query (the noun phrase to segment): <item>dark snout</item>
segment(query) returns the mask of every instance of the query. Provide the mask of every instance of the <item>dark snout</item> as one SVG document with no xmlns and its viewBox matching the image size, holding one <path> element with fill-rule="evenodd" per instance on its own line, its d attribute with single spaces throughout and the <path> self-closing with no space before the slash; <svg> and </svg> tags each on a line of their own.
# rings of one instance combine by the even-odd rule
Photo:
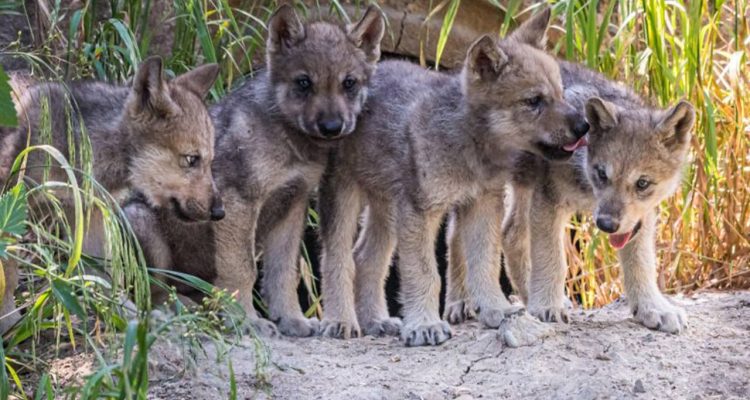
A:
<svg viewBox="0 0 750 400">
<path fill-rule="evenodd" d="M 588 123 L 584 120 L 578 122 L 573 125 L 572 130 L 575 136 L 578 138 L 582 137 L 587 134 L 588 131 L 590 127 Z"/>
<path fill-rule="evenodd" d="M 604 232 L 609 233 L 614 233 L 618 231 L 620 226 L 618 219 L 610 215 L 601 215 L 596 218 L 596 224 L 598 228 Z"/>
<path fill-rule="evenodd" d="M 218 195 L 213 197 L 210 212 L 210 217 L 212 221 L 217 221 L 222 220 L 225 216 L 225 212 L 222 200 Z"/>
<path fill-rule="evenodd" d="M 317 121 L 317 126 L 319 131 L 321 135 L 327 138 L 332 138 L 338 136 L 342 133 L 344 123 L 342 118 L 338 116 L 320 116 Z"/>
<path fill-rule="evenodd" d="M 587 134 L 590 127 L 582 113 L 575 112 L 568 115 L 568 122 L 570 130 L 576 138 L 580 138 Z"/>
</svg>

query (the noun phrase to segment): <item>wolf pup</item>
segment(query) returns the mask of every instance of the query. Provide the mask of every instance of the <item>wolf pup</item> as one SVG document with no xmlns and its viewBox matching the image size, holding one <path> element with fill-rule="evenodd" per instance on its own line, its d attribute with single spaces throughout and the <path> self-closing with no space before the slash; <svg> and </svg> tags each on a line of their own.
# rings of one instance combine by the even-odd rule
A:
<svg viewBox="0 0 750 400">
<path fill-rule="evenodd" d="M 587 149 L 578 149 L 569 161 L 551 163 L 538 158 L 526 161 L 512 181 L 511 206 L 505 217 L 502 242 L 509 274 L 516 290 L 526 303 L 529 312 L 544 321 L 566 322 L 564 283 L 566 268 L 564 253 L 565 224 L 573 213 L 593 209 L 595 222 L 598 228 L 609 235 L 610 244 L 617 250 L 623 271 L 625 291 L 634 317 L 649 328 L 677 334 L 686 327 L 686 315 L 682 309 L 670 303 L 659 291 L 656 280 L 657 263 L 655 241 L 658 205 L 678 188 L 688 153 L 695 112 L 689 103 L 681 101 L 671 108 L 664 110 L 650 106 L 632 92 L 594 72 L 576 64 L 560 62 L 566 100 L 580 109 L 584 109 L 590 126 Z M 448 289 L 459 297 L 462 289 Z M 458 261 L 457 268 L 465 268 Z"/>
<path fill-rule="evenodd" d="M 546 10 L 520 27 L 509 38 L 499 41 L 484 35 L 469 48 L 463 73 L 453 76 L 426 71 L 418 66 L 403 62 L 384 62 L 379 65 L 358 131 L 335 151 L 320 190 L 321 231 L 323 248 L 322 267 L 324 314 L 321 330 L 324 335 L 345 338 L 362 334 L 400 334 L 407 346 L 437 345 L 451 337 L 450 327 L 439 317 L 440 278 L 436 266 L 434 244 L 443 215 L 456 204 L 482 200 L 491 194 L 496 180 L 501 180 L 512 151 L 523 150 L 554 158 L 569 153 L 562 148 L 578 142 L 588 129 L 583 115 L 563 100 L 562 84 L 556 61 L 542 50 L 551 10 Z M 404 323 L 389 317 L 384 296 L 384 283 L 390 262 L 397 245 Z M 499 289 L 494 293 L 477 293 L 483 312 L 500 321 L 507 313 L 515 312 Z M 483 236 L 492 234 L 477 228 L 472 232 L 478 246 L 490 242 Z M 359 213 L 366 206 L 362 230 L 352 252 Z"/>
<path fill-rule="evenodd" d="M 380 55 L 380 41 L 386 27 L 381 13 L 374 7 L 369 8 L 359 22 L 347 27 L 324 21 L 310 21 L 303 24 L 292 7 L 283 5 L 272 16 L 268 24 L 267 69 L 228 96 L 211 110 L 217 133 L 214 173 L 225 202 L 227 218 L 217 223 L 185 224 L 166 213 L 153 211 L 140 204 L 131 204 L 126 211 L 140 238 L 150 263 L 191 273 L 237 294 L 252 326 L 261 333 L 271 335 L 277 332 L 293 336 L 309 336 L 317 333 L 317 320 L 305 318 L 299 304 L 296 290 L 299 284 L 299 250 L 311 191 L 315 189 L 325 168 L 330 148 L 354 131 L 367 95 L 369 83 Z M 267 303 L 270 321 L 259 318 L 253 304 L 253 289 L 256 278 L 256 241 L 263 254 L 262 294 Z"/>
<path fill-rule="evenodd" d="M 218 74 L 218 68 L 215 64 L 201 66 L 172 80 L 164 79 L 160 58 L 149 58 L 141 64 L 131 87 L 120 87 L 98 82 L 62 84 L 45 83 L 32 86 L 17 104 L 20 128 L 2 131 L 0 154 L 0 176 L 6 181 L 15 157 L 25 148 L 29 134 L 31 145 L 44 143 L 42 129 L 51 131 L 51 144 L 65 155 L 69 154 L 69 129 L 74 140 L 75 150 L 80 151 L 81 133 L 84 128 L 93 150 L 93 176 L 109 193 L 129 189 L 140 193 L 150 206 L 166 210 L 187 220 L 219 219 L 224 215 L 221 199 L 215 188 L 210 167 L 213 151 L 214 132 L 210 117 L 203 101 Z M 40 152 L 31 152 L 28 159 L 25 174 L 35 181 L 40 182 L 47 158 Z M 13 292 L 17 285 L 17 273 L 11 265 L 6 271 L 7 285 L 1 315 L 7 315 L 13 308 Z M 60 168 L 50 168 L 50 179 L 66 180 L 64 171 Z M 14 322 L 5 318 L 0 323 L 0 331 Z"/>
</svg>

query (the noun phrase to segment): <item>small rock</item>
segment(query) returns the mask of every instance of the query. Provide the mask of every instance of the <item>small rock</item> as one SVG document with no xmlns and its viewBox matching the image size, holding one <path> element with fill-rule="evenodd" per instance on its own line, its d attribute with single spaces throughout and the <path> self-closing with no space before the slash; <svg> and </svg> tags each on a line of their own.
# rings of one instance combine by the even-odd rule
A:
<svg viewBox="0 0 750 400">
<path fill-rule="evenodd" d="M 646 390 L 643 383 L 641 379 L 637 379 L 636 381 L 633 389 L 634 393 L 644 393 L 647 391 Z"/>
</svg>

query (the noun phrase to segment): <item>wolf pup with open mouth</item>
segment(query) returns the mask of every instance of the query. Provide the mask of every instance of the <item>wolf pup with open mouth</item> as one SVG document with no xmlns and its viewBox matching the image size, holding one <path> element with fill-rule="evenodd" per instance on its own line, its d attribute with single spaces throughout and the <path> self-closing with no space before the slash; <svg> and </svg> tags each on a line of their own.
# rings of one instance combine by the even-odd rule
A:
<svg viewBox="0 0 750 400">
<path fill-rule="evenodd" d="M 457 75 L 439 74 L 407 62 L 387 61 L 380 64 L 373 80 L 372 91 L 356 133 L 336 151 L 320 189 L 320 206 L 323 255 L 321 263 L 324 313 L 321 330 L 324 335 L 345 338 L 362 334 L 400 334 L 407 346 L 438 345 L 451 337 L 450 326 L 439 318 L 440 281 L 434 247 L 439 227 L 445 213 L 456 205 L 490 197 L 498 182 L 504 182 L 514 152 L 527 151 L 553 159 L 569 157 L 572 148 L 588 130 L 582 111 L 571 106 L 563 98 L 563 88 L 557 61 L 543 51 L 551 10 L 545 10 L 517 29 L 507 39 L 497 40 L 488 35 L 474 42 L 468 50 L 463 71 Z M 384 295 L 384 284 L 393 253 L 398 252 L 403 310 L 403 329 L 399 320 L 389 316 Z M 511 306 L 499 290 L 483 296 L 482 312 L 498 321 L 519 310 Z M 477 228 L 475 242 L 480 246 L 493 243 L 487 239 L 490 232 Z M 365 219 L 355 247 L 353 242 L 360 213 L 366 207 Z"/>
<path fill-rule="evenodd" d="M 518 164 L 512 183 L 512 192 L 502 231 L 502 246 L 508 272 L 514 287 L 526 303 L 529 312 L 544 321 L 566 321 L 564 282 L 567 271 L 564 254 L 565 225 L 573 213 L 593 209 L 596 226 L 608 235 L 610 244 L 618 251 L 624 277 L 624 287 L 632 311 L 636 319 L 649 328 L 677 334 L 686 327 L 687 318 L 684 311 L 667 300 L 658 289 L 656 278 L 657 261 L 655 243 L 658 205 L 678 188 L 687 158 L 695 115 L 692 105 L 683 101 L 665 110 L 648 105 L 634 93 L 594 72 L 576 64 L 560 62 L 566 100 L 585 111 L 590 127 L 587 147 L 576 150 L 572 158 L 565 162 L 549 162 L 529 154 Z M 448 297 L 454 301 L 447 307 L 449 320 L 457 322 L 465 317 L 456 305 L 468 304 L 463 293 L 471 289 L 458 279 L 448 287 Z M 451 276 L 460 278 L 467 267 L 461 257 L 451 258 Z M 456 223 L 461 223 L 460 209 Z"/>
</svg>

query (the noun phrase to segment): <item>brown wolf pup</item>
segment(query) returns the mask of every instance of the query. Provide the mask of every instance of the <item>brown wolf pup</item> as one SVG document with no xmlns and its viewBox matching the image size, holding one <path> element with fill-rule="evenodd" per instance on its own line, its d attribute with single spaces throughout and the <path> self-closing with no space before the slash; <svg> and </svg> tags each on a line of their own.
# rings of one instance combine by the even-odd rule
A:
<svg viewBox="0 0 750 400">
<path fill-rule="evenodd" d="M 544 321 L 567 322 L 564 287 L 566 268 L 563 247 L 565 224 L 573 213 L 592 209 L 597 227 L 609 235 L 610 244 L 617 250 L 623 270 L 625 290 L 633 313 L 637 320 L 649 328 L 675 333 L 685 329 L 687 320 L 683 310 L 669 302 L 657 288 L 655 237 L 658 205 L 677 190 L 688 154 L 691 132 L 695 117 L 693 107 L 684 100 L 665 110 L 650 106 L 630 91 L 596 73 L 576 64 L 560 62 L 566 100 L 585 112 L 590 125 L 588 148 L 577 150 L 570 160 L 563 162 L 548 162 L 537 157 L 527 158 L 512 180 L 511 206 L 505 217 L 502 242 L 508 271 L 515 288 L 526 303 L 529 312 Z M 448 289 L 449 296 L 460 300 L 467 289 L 459 287 L 466 283 L 458 278 L 454 286 Z M 450 266 L 455 276 L 462 276 L 460 270 L 466 268 L 462 255 L 455 255 Z M 455 308 L 448 312 L 456 322 L 465 317 Z M 500 221 L 490 210 L 483 218 Z M 459 209 L 458 225 L 462 217 Z"/>
<path fill-rule="evenodd" d="M 98 82 L 62 84 L 45 83 L 32 86 L 18 102 L 20 128 L 0 131 L 0 176 L 6 181 L 14 159 L 25 147 L 29 134 L 31 144 L 44 143 L 41 131 L 46 128 L 51 132 L 51 144 L 65 155 L 69 154 L 68 132 L 70 123 L 76 150 L 80 152 L 82 128 L 86 131 L 93 153 L 93 176 L 109 193 L 129 189 L 139 192 L 151 207 L 167 210 L 187 220 L 220 219 L 223 215 L 223 206 L 214 184 L 210 167 L 213 156 L 213 124 L 203 101 L 218 74 L 217 65 L 205 65 L 171 80 L 163 78 L 162 63 L 159 58 L 149 58 L 141 64 L 131 87 L 120 87 Z M 7 315 L 13 308 L 13 292 L 18 284 L 14 265 L 6 265 L 6 290 L 1 315 Z M 47 162 L 42 152 L 31 152 L 27 164 L 25 174 L 36 182 L 41 181 L 43 167 Z M 19 316 L 15 313 L 0 321 L 0 331 L 11 325 Z M 60 168 L 51 168 L 50 179 L 66 180 L 64 173 Z M 90 242 L 101 240 L 92 232 L 86 239 Z M 50 122 L 48 128 L 42 126 L 45 120 Z"/>
<path fill-rule="evenodd" d="M 248 314 L 250 324 L 261 333 L 272 335 L 278 330 L 287 335 L 308 336 L 317 333 L 317 320 L 305 318 L 299 304 L 296 290 L 299 284 L 299 250 L 311 191 L 317 186 L 326 164 L 330 148 L 354 131 L 367 94 L 370 80 L 380 55 L 379 45 L 385 29 L 383 17 L 376 8 L 370 7 L 360 21 L 350 26 L 315 20 L 302 23 L 291 6 L 282 6 L 270 17 L 267 47 L 267 68 L 211 109 L 217 132 L 214 174 L 226 205 L 227 218 L 220 222 L 188 225 L 163 212 L 155 212 L 135 202 L 126 208 L 151 264 L 191 273 L 238 294 L 238 300 Z M 256 280 L 256 243 L 262 251 L 263 265 L 262 294 L 266 301 L 271 322 L 259 317 L 253 305 L 253 287 Z"/>
<path fill-rule="evenodd" d="M 523 150 L 551 158 L 565 157 L 588 129 L 582 113 L 563 101 L 562 85 L 557 62 L 542 50 L 550 15 L 549 9 L 529 20 L 504 40 L 498 41 L 488 36 L 481 37 L 469 49 L 462 74 L 453 76 L 426 71 L 418 66 L 403 62 L 384 62 L 378 67 L 359 130 L 336 150 L 320 191 L 320 207 L 323 251 L 322 266 L 324 313 L 321 330 L 324 335 L 344 338 L 366 334 L 398 334 L 410 346 L 439 344 L 451 337 L 450 327 L 439 316 L 439 280 L 434 249 L 438 228 L 445 213 L 455 205 L 492 200 L 497 181 L 502 182 L 513 152 Z M 393 252 L 398 252 L 404 322 L 389 317 L 384 296 L 384 283 Z M 507 314 L 520 311 L 511 306 L 498 287 L 495 291 L 475 293 L 481 307 L 481 316 L 488 324 L 497 326 Z M 474 224 L 468 234 L 473 243 L 492 249 L 491 233 Z M 352 252 L 358 217 L 364 205 L 366 209 L 362 230 Z M 470 260 L 475 264 L 496 264 L 492 257 Z M 482 271 L 482 276 L 472 275 L 471 279 L 479 281 L 490 279 L 491 271 Z"/>
</svg>

